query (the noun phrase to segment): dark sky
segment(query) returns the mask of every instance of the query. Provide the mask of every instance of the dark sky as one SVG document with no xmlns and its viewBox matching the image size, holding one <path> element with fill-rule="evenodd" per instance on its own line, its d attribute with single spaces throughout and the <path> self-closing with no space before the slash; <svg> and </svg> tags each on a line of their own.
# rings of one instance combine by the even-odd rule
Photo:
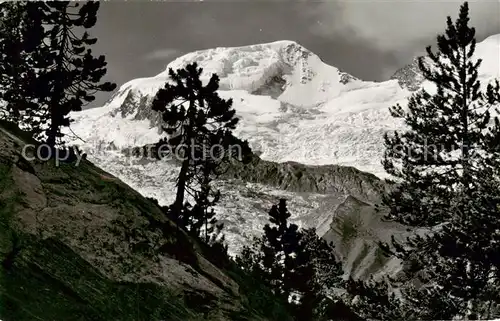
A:
<svg viewBox="0 0 500 321">
<path fill-rule="evenodd" d="M 98 21 L 90 33 L 99 39 L 93 51 L 106 55 L 108 63 L 108 79 L 120 85 L 133 78 L 153 76 L 162 71 L 171 60 L 190 51 L 221 46 L 238 46 L 286 39 L 296 41 L 320 56 L 324 61 L 364 80 L 385 80 L 400 67 L 410 62 L 414 56 L 423 53 L 426 45 L 435 45 L 435 36 L 445 30 L 446 15 L 450 15 L 455 19 L 461 2 L 452 0 L 444 1 L 420 1 L 396 0 L 389 1 L 331 0 L 325 2 L 302 0 L 276 0 L 176 1 L 136 1 L 101 2 Z M 477 37 L 479 41 L 492 34 L 500 33 L 500 1 L 471 1 L 471 24 L 477 28 Z M 100 105 L 109 98 L 110 93 L 99 95 L 95 105 Z"/>
</svg>

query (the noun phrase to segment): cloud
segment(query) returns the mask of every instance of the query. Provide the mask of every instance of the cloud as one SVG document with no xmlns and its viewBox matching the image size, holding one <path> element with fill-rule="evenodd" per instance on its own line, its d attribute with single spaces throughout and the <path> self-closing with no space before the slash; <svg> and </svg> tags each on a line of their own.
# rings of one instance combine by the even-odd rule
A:
<svg viewBox="0 0 500 321">
<path fill-rule="evenodd" d="M 181 51 L 171 48 L 163 48 L 165 49 L 161 49 L 155 50 L 143 56 L 143 60 L 153 61 L 160 60 L 170 60 L 180 55 Z"/>
<path fill-rule="evenodd" d="M 314 34 L 326 37 L 347 36 L 359 38 L 370 43 L 377 48 L 381 50 L 393 51 L 417 43 L 434 39 L 436 35 L 444 32 L 446 25 L 446 17 L 450 15 L 454 21 L 458 15 L 459 7 L 463 1 L 454 0 L 440 1 L 409 0 L 369 1 L 348 1 L 337 0 L 318 3 L 308 1 L 304 11 L 311 19 L 316 19 L 319 23 L 312 24 L 310 30 Z M 500 1 L 483 0 L 469 2 L 471 20 L 470 24 L 476 27 L 478 39 L 492 34 L 500 33 Z"/>
</svg>

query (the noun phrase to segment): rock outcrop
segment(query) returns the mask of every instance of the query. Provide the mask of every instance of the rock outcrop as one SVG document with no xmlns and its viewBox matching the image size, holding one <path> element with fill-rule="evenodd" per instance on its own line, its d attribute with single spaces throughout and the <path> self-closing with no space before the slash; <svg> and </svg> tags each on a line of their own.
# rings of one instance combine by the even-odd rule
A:
<svg viewBox="0 0 500 321">
<path fill-rule="evenodd" d="M 1 263 L 0 284 L 0 319 L 4 321 L 43 320 L 285 320 L 290 318 L 264 287 L 257 286 L 234 266 L 178 229 L 172 222 L 166 219 L 158 206 L 116 178 L 83 159 L 80 163 L 62 163 L 56 166 L 54 161 L 27 160 L 30 156 L 23 152 L 25 144 L 35 144 L 28 135 L 9 123 L 0 122 L 0 259 Z"/>
</svg>

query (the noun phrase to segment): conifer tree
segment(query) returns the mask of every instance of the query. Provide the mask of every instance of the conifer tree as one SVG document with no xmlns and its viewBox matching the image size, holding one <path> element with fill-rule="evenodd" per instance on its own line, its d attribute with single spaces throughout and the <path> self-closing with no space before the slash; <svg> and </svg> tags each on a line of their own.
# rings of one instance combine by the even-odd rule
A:
<svg viewBox="0 0 500 321">
<path fill-rule="evenodd" d="M 410 310 L 406 309 L 405 305 L 390 288 L 389 283 L 385 280 L 375 280 L 372 278 L 366 281 L 349 278 L 345 283 L 346 295 L 344 299 L 350 307 L 360 315 L 366 319 L 373 320 L 410 320 L 413 316 Z"/>
<path fill-rule="evenodd" d="M 423 76 L 435 86 L 435 94 L 423 89 L 410 97 L 407 110 L 398 104 L 390 109 L 392 116 L 403 120 L 409 130 L 402 133 L 396 131 L 393 136 L 385 134 L 385 144 L 386 150 L 383 163 L 385 170 L 396 179 L 397 187 L 385 197 L 383 202 L 390 210 L 389 217 L 407 225 L 418 226 L 433 226 L 447 221 L 452 214 L 449 210 L 454 191 L 466 187 L 482 169 L 477 160 L 495 157 L 493 154 L 484 152 L 487 147 L 488 137 L 487 130 L 492 120 L 490 114 L 495 102 L 499 88 L 499 83 L 489 85 L 484 93 L 481 89 L 477 73 L 482 60 L 475 60 L 473 56 L 476 46 L 475 29 L 469 26 L 469 11 L 467 1 L 461 7 L 459 17 L 455 23 L 448 16 L 446 33 L 437 37 L 438 51 L 434 53 L 429 45 L 427 49 L 428 59 L 419 58 L 419 67 Z"/>
<path fill-rule="evenodd" d="M 283 295 L 287 300 L 293 291 L 291 284 L 293 281 L 294 277 L 291 273 L 297 266 L 295 258 L 298 250 L 302 235 L 298 234 L 298 226 L 294 224 L 289 224 L 288 221 L 291 215 L 288 210 L 284 199 L 280 199 L 278 206 L 274 205 L 269 212 L 269 220 L 272 225 L 268 224 L 264 225 L 264 234 L 266 242 L 263 243 L 263 253 L 266 255 L 263 262 L 267 271 L 269 271 L 273 286 L 276 290 L 276 294 Z"/>
<path fill-rule="evenodd" d="M 419 236 L 411 238 L 402 246 L 396 243 L 393 254 L 413 265 L 412 271 L 418 271 L 418 281 L 425 286 L 419 288 L 408 284 L 403 291 L 404 306 L 400 309 L 406 309 L 406 318 L 426 320 L 433 319 L 450 319 L 456 317 L 480 317 L 485 320 L 500 317 L 500 266 L 498 258 L 500 254 L 500 190 L 499 167 L 495 168 L 479 174 L 466 190 L 460 190 L 451 202 L 451 208 L 455 213 L 447 223 L 425 237 Z M 364 306 L 369 298 L 365 297 Z M 382 309 L 388 309 L 387 305 Z"/>
<path fill-rule="evenodd" d="M 90 47 L 97 42 L 97 38 L 91 38 L 87 31 L 94 26 L 97 20 L 97 14 L 99 7 L 99 2 L 93 1 L 82 2 L 62 1 L 54 1 L 52 2 L 36 2 L 43 14 L 43 22 L 46 29 L 46 44 L 50 52 L 45 58 L 49 65 L 42 70 L 41 80 L 38 84 L 40 96 L 45 98 L 47 104 L 48 120 L 48 126 L 46 130 L 47 144 L 54 147 L 57 143 L 63 144 L 61 128 L 69 126 L 71 121 L 68 115 L 71 111 L 81 111 L 84 105 L 95 100 L 94 94 L 101 91 L 113 91 L 117 86 L 109 82 L 99 83 L 106 72 L 106 62 L 104 56 L 94 57 Z"/>
<path fill-rule="evenodd" d="M 45 38 L 45 32 L 40 11 L 36 3 L 24 1 L 6 2 L 0 2 L 0 97 L 4 104 L 0 117 L 18 124 L 24 129 L 30 129 L 36 138 L 44 131 L 41 129 L 43 112 L 38 103 L 37 82 L 39 75 L 37 70 L 44 67 L 46 62 L 44 58 L 47 53 L 43 48 L 43 42 Z"/>
<path fill-rule="evenodd" d="M 269 213 L 270 224 L 265 224 L 263 237 L 255 239 L 253 247 L 244 247 L 241 255 L 236 258 L 236 262 L 244 269 L 251 272 L 269 286 L 277 296 L 291 302 L 290 306 L 299 320 L 313 320 L 321 315 L 324 309 L 332 288 L 340 286 L 342 273 L 341 264 L 335 260 L 333 245 L 320 238 L 316 233 L 315 229 L 300 231 L 297 225 L 289 223 L 290 214 L 286 206 L 286 202 L 283 198 L 278 204 L 272 207 Z"/>
<path fill-rule="evenodd" d="M 452 201 L 452 208 L 455 213 L 447 224 L 443 225 L 441 230 L 433 235 L 431 239 L 421 240 L 420 244 L 415 242 L 419 247 L 433 245 L 435 251 L 426 254 L 426 266 L 424 270 L 427 276 L 428 283 L 434 285 L 427 287 L 425 293 L 428 303 L 422 306 L 426 308 L 427 316 L 435 318 L 444 304 L 436 307 L 435 302 L 443 301 L 443 297 L 448 298 L 446 305 L 454 308 L 454 314 L 465 316 L 473 314 L 484 319 L 496 318 L 500 316 L 500 262 L 500 181 L 499 168 L 494 171 L 490 170 L 479 174 L 466 190 L 461 191 Z"/>
<path fill-rule="evenodd" d="M 277 296 L 281 296 L 287 301 L 292 293 L 290 285 L 294 278 L 291 272 L 296 266 L 296 262 L 295 258 L 299 247 L 301 235 L 298 231 L 298 225 L 288 223 L 290 214 L 286 206 L 286 201 L 282 198 L 277 205 L 273 205 L 269 213 L 270 224 L 266 224 L 263 230 L 264 232 L 261 238 L 256 239 L 252 247 L 245 247 L 242 252 L 241 256 L 236 259 L 239 265 L 257 275 L 267 283 Z"/>
<path fill-rule="evenodd" d="M 473 58 L 476 42 L 474 28 L 469 27 L 469 10 L 467 1 L 461 6 L 459 16 L 454 24 L 448 16 L 446 33 L 437 37 L 438 51 L 434 53 L 431 48 L 427 48 L 428 60 L 420 59 L 419 66 L 424 77 L 436 86 L 435 93 L 430 93 L 423 89 L 410 98 L 407 111 L 399 105 L 390 109 L 393 117 L 402 118 L 409 129 L 401 134 L 397 132 L 392 136 L 385 135 L 386 151 L 383 164 L 387 172 L 398 179 L 394 188 L 383 200 L 383 204 L 389 211 L 388 218 L 410 226 L 430 228 L 428 235 L 409 238 L 405 244 L 400 244 L 393 239 L 394 255 L 420 269 L 419 280 L 424 286 L 417 288 L 410 286 L 403 291 L 403 299 L 414 319 L 450 319 L 456 317 L 484 316 L 491 312 L 491 306 L 499 303 L 498 264 L 493 257 L 499 254 L 496 244 L 498 226 L 498 187 L 500 183 L 498 169 L 500 128 L 498 119 L 489 115 L 500 101 L 500 88 L 498 80 L 482 91 L 478 76 L 478 69 L 482 61 Z M 487 248 L 486 254 L 481 250 L 483 246 Z M 383 249 L 390 250 L 386 244 Z"/>
<path fill-rule="evenodd" d="M 30 2 L 6 3 L 1 3 L 2 21 L 0 45 L 2 50 L 0 66 L 3 76 L 1 82 L 2 98 L 6 103 L 6 109 L 11 119 L 30 128 L 37 139 L 45 139 L 48 145 L 63 144 L 61 128 L 69 126 L 71 121 L 68 115 L 71 111 L 80 111 L 85 104 L 95 99 L 94 94 L 100 91 L 112 91 L 117 86 L 108 82 L 100 83 L 101 78 L 106 74 L 106 64 L 104 56 L 94 57 L 90 48 L 98 40 L 92 37 L 86 32 L 96 24 L 99 2 L 42 1 Z"/>
<path fill-rule="evenodd" d="M 187 213 L 185 226 L 195 235 L 198 236 L 203 232 L 203 241 L 208 244 L 214 241 L 212 237 L 216 238 L 221 232 L 223 225 L 218 225 L 215 215 L 214 207 L 219 200 L 221 195 L 219 190 L 215 190 L 211 185 L 213 180 L 212 177 L 217 165 L 210 157 L 203 161 L 203 162 L 198 174 L 195 176 L 198 189 L 194 191 L 194 201 L 195 203 L 191 211 Z"/>
<path fill-rule="evenodd" d="M 298 319 L 303 320 L 315 320 L 320 317 L 324 316 L 329 304 L 334 303 L 329 297 L 336 297 L 331 289 L 343 287 L 343 283 L 342 278 L 343 272 L 341 263 L 335 259 L 334 245 L 330 243 L 318 236 L 315 228 L 311 228 L 300 231 L 302 238 L 295 259 L 296 263 L 293 272 L 294 277 L 291 286 L 299 295 L 299 305 L 297 311 Z"/>
<path fill-rule="evenodd" d="M 161 113 L 164 124 L 163 129 L 168 137 L 158 143 L 168 145 L 173 152 L 173 156 L 181 161 L 181 168 L 178 176 L 176 196 L 175 200 L 171 207 L 172 216 L 176 219 L 179 224 L 203 224 L 207 227 L 212 218 L 212 212 L 207 210 L 218 200 L 218 194 L 210 185 L 211 180 L 219 175 L 222 163 L 230 159 L 239 158 L 238 151 L 243 155 L 249 152 L 248 142 L 237 140 L 232 134 L 232 130 L 236 127 L 238 120 L 232 107 L 232 99 L 226 100 L 219 97 L 217 92 L 219 85 L 219 78 L 214 73 L 206 85 L 202 84 L 201 75 L 203 70 L 194 63 L 188 65 L 183 69 L 174 70 L 170 68 L 169 75 L 172 83 L 167 82 L 164 87 L 158 91 L 152 104 L 152 109 Z M 196 202 L 196 212 L 183 210 L 187 196 L 194 198 Z M 232 146 L 239 147 L 232 151 Z M 202 225 L 193 227 L 197 230 Z"/>
</svg>

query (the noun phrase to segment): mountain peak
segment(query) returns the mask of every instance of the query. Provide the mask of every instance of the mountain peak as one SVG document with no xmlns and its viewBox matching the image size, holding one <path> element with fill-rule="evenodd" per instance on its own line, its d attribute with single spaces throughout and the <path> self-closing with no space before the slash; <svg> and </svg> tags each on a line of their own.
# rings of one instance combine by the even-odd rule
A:
<svg viewBox="0 0 500 321">
<path fill-rule="evenodd" d="M 314 106 L 324 102 L 332 96 L 337 96 L 348 83 L 359 81 L 358 79 L 332 66 L 327 65 L 315 54 L 295 41 L 287 40 L 280 40 L 274 42 L 234 47 L 220 47 L 195 51 L 181 56 L 169 63 L 165 70 L 153 77 L 134 79 L 124 84 L 106 105 L 114 110 L 113 114 L 120 113 L 125 117 L 137 113 L 131 106 L 147 105 L 148 100 L 170 79 L 168 73 L 170 69 L 180 69 L 191 63 L 195 62 L 203 69 L 202 80 L 207 82 L 212 74 L 217 74 L 220 80 L 219 85 L 219 91 L 244 91 L 248 93 L 263 96 L 269 96 L 280 101 L 300 106 Z M 318 93 L 311 97 L 310 92 Z"/>
<path fill-rule="evenodd" d="M 500 34 L 496 34 L 488 37 L 482 41 L 478 42 L 476 48 L 474 56 L 477 59 L 482 59 L 482 62 L 479 71 L 480 80 L 487 80 L 494 76 L 498 76 L 500 73 Z M 415 57 L 411 63 L 397 70 L 390 79 L 397 79 L 401 87 L 411 91 L 415 91 L 421 88 L 422 84 L 425 80 L 419 68 L 418 63 L 419 57 Z M 431 62 L 427 56 L 424 56 L 426 62 Z M 434 47 L 432 51 L 436 51 Z"/>
<path fill-rule="evenodd" d="M 234 47 L 221 47 L 196 51 L 177 58 L 169 64 L 167 69 L 158 76 L 164 78 L 168 76 L 168 68 L 179 69 L 190 63 L 195 62 L 204 70 L 205 79 L 216 73 L 220 79 L 220 90 L 244 90 L 250 92 L 258 90 L 270 79 L 287 75 L 296 77 L 289 77 L 289 83 L 299 83 L 304 84 L 311 80 L 318 73 L 318 69 L 327 67 L 318 56 L 295 41 L 287 40 L 282 40 L 273 42 Z"/>
</svg>

